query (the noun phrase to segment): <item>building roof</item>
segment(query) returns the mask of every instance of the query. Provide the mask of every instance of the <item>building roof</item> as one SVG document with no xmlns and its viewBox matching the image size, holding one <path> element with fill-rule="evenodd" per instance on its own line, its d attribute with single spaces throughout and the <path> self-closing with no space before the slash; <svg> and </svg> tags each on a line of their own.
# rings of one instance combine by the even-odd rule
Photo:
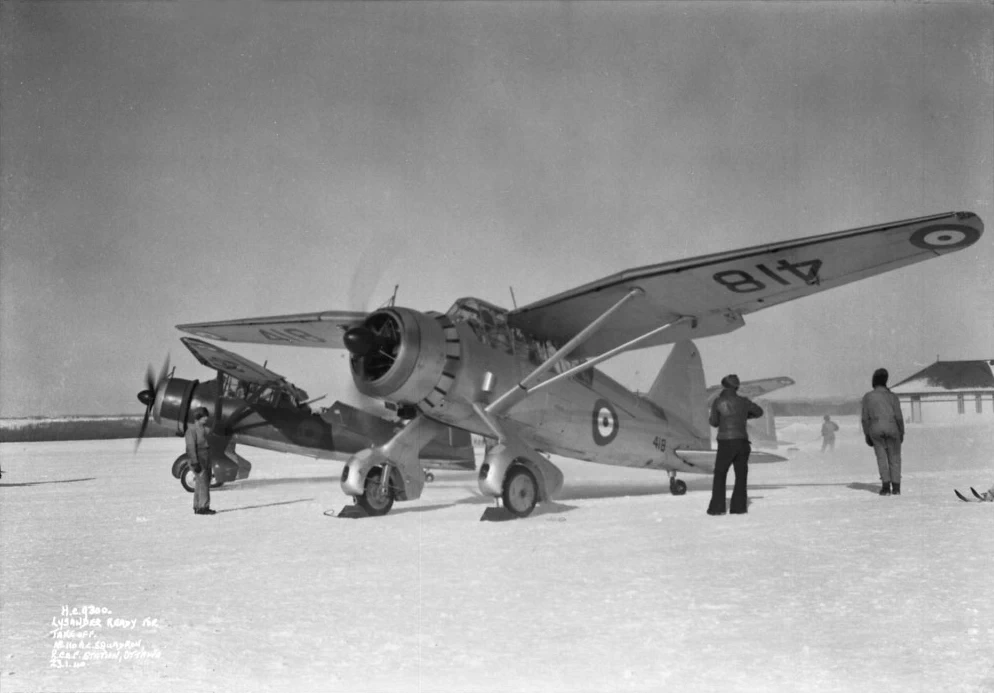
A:
<svg viewBox="0 0 994 693">
<path fill-rule="evenodd" d="M 920 371 L 889 388 L 897 394 L 924 393 L 959 391 L 994 390 L 994 359 L 988 360 L 952 361 L 937 361 Z"/>
</svg>

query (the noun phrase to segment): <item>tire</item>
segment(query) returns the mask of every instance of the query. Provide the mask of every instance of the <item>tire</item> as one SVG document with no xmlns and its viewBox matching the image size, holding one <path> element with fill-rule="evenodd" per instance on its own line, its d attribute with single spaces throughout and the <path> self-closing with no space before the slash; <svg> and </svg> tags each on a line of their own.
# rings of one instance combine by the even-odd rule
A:
<svg viewBox="0 0 994 693">
<path fill-rule="evenodd" d="M 192 493 L 195 491 L 196 476 L 190 468 L 189 464 L 184 464 L 181 468 L 180 481 L 182 486 L 187 492 Z M 212 488 L 218 488 L 224 485 L 225 482 L 217 479 L 216 477 L 212 476 L 210 486 Z"/>
<path fill-rule="evenodd" d="M 195 491 L 196 476 L 188 464 L 184 464 L 180 470 L 180 483 L 187 492 L 192 493 Z"/>
<path fill-rule="evenodd" d="M 531 514 L 537 504 L 538 496 L 538 485 L 532 472 L 522 465 L 516 465 L 509 470 L 505 477 L 502 496 L 504 508 L 517 517 L 524 518 Z"/>
<path fill-rule="evenodd" d="M 369 516 L 379 516 L 386 515 L 392 508 L 394 501 L 393 491 L 389 487 L 385 495 L 380 491 L 383 470 L 381 466 L 371 470 L 367 475 L 364 486 L 364 492 L 362 496 L 357 497 L 357 503 Z"/>
<path fill-rule="evenodd" d="M 687 491 L 687 486 L 685 482 L 679 479 L 674 479 L 670 484 L 670 488 L 671 494 L 677 496 L 684 495 Z"/>
<path fill-rule="evenodd" d="M 181 479 L 183 466 L 189 464 L 189 459 L 186 453 L 184 453 L 177 457 L 172 466 L 171 472 L 175 479 Z"/>
</svg>

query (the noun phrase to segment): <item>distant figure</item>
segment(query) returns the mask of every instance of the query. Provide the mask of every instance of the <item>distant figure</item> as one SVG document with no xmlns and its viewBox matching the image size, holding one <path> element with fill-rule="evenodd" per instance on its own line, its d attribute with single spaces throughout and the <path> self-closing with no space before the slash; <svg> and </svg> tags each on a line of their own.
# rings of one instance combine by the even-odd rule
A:
<svg viewBox="0 0 994 693">
<path fill-rule="evenodd" d="M 216 512 L 210 508 L 210 485 L 212 473 L 208 441 L 207 437 L 208 433 L 207 424 L 210 412 L 204 407 L 199 407 L 193 411 L 193 424 L 187 428 L 185 436 L 187 454 L 191 468 L 196 476 L 195 490 L 193 502 L 194 514 L 212 515 Z"/>
<path fill-rule="evenodd" d="M 821 429 L 821 433 L 823 440 L 821 452 L 825 452 L 825 450 L 834 451 L 835 439 L 835 432 L 839 430 L 839 426 L 830 419 L 830 415 L 826 414 Z"/>
<path fill-rule="evenodd" d="M 872 373 L 872 390 L 863 396 L 861 422 L 867 445 L 873 447 L 876 457 L 882 486 L 879 495 L 901 495 L 901 448 L 905 434 L 904 421 L 898 397 L 889 390 L 886 385 L 889 375 L 887 369 L 881 368 Z"/>
<path fill-rule="evenodd" d="M 710 425 L 717 428 L 717 451 L 711 500 L 707 511 L 708 515 L 723 515 L 726 511 L 725 495 L 727 476 L 730 467 L 734 467 L 735 480 L 730 507 L 731 514 L 743 514 L 747 512 L 747 490 L 748 460 L 750 453 L 750 444 L 747 432 L 747 419 L 763 417 L 763 409 L 746 398 L 738 395 L 737 390 L 740 384 L 738 376 L 732 373 L 721 380 L 723 390 L 713 402 L 710 410 L 709 421 Z"/>
</svg>

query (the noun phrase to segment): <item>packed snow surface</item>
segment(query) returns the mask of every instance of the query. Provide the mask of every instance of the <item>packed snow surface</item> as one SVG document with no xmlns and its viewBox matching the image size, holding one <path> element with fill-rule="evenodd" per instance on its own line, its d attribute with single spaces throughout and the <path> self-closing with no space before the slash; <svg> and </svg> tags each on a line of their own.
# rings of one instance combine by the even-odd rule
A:
<svg viewBox="0 0 994 693">
<path fill-rule="evenodd" d="M 239 448 L 255 465 L 251 478 L 212 491 L 213 517 L 193 515 L 191 498 L 168 471 L 183 442 L 178 439 L 146 439 L 136 455 L 130 440 L 0 444 L 0 547 L 2 599 L 0 691 L 27 691 L 722 691 L 994 691 L 994 503 L 962 503 L 952 489 L 985 491 L 994 481 L 994 426 L 908 427 L 902 497 L 879 497 L 875 461 L 853 417 L 842 417 L 835 453 L 820 453 L 820 417 L 781 420 L 787 462 L 751 466 L 748 515 L 707 517 L 711 476 L 686 476 L 688 494 L 672 497 L 665 473 L 620 469 L 554 458 L 567 476 L 561 497 L 523 521 L 478 522 L 489 501 L 479 495 L 473 473 L 439 471 L 419 502 L 398 503 L 388 517 L 351 520 L 334 517 L 348 501 L 338 486 L 341 463 Z"/>
</svg>

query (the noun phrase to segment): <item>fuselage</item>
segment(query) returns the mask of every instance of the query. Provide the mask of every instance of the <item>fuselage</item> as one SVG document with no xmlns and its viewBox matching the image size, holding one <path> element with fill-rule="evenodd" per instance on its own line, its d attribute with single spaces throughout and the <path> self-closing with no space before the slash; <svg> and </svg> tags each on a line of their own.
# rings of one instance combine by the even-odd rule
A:
<svg viewBox="0 0 994 693">
<path fill-rule="evenodd" d="M 477 299 L 467 298 L 458 300 L 446 315 L 420 313 L 402 308 L 384 309 L 393 321 L 390 335 L 398 337 L 390 350 L 396 357 L 385 371 L 370 369 L 353 359 L 353 372 L 359 389 L 370 395 L 415 406 L 428 418 L 489 437 L 495 434 L 477 412 L 508 390 L 514 388 L 559 348 L 507 326 L 506 310 Z M 678 449 L 709 450 L 707 431 L 700 435 L 689 426 L 593 367 L 557 381 L 522 400 L 500 417 L 500 424 L 510 428 L 525 442 L 543 452 L 587 461 L 620 466 L 696 471 L 673 454 Z M 565 360 L 545 375 L 546 380 L 578 363 Z"/>
</svg>

